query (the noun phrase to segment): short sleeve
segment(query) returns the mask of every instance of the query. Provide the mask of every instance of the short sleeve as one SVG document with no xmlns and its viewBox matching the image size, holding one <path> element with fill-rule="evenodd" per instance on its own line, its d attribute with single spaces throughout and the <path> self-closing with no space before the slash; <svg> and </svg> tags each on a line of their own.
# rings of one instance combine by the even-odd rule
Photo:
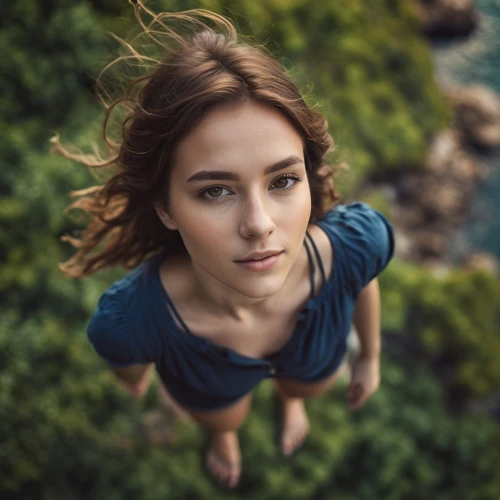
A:
<svg viewBox="0 0 500 500">
<path fill-rule="evenodd" d="M 349 280 L 358 292 L 384 270 L 394 255 L 395 248 L 394 239 L 394 231 L 392 226 L 385 216 L 365 203 L 357 202 L 347 205 L 341 205 L 328 212 L 322 220 L 317 224 L 324 229 L 329 235 L 336 250 L 341 250 L 341 255 L 336 251 L 336 258 L 342 258 Z"/>
<path fill-rule="evenodd" d="M 113 367 L 124 367 L 136 364 L 145 364 L 153 361 L 143 350 L 132 333 L 126 305 L 123 299 L 119 296 L 112 287 L 102 295 L 97 306 L 90 319 L 87 329 L 87 335 L 96 352 Z"/>
</svg>

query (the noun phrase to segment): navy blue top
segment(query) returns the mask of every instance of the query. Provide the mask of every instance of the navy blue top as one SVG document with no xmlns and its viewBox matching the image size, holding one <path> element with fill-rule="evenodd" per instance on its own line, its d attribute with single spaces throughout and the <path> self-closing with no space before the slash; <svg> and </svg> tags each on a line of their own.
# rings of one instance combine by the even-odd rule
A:
<svg viewBox="0 0 500 500">
<path fill-rule="evenodd" d="M 102 295 L 89 323 L 87 333 L 96 351 L 113 367 L 122 367 L 134 364 L 154 362 L 159 375 L 170 393 L 182 406 L 194 409 L 215 409 L 230 405 L 253 389 L 256 384 L 268 377 L 289 377 L 302 381 L 317 381 L 329 376 L 338 368 L 346 352 L 346 338 L 357 298 L 361 290 L 387 266 L 394 253 L 394 238 L 392 226 L 382 214 L 363 203 L 356 202 L 349 205 L 338 205 L 314 223 L 327 234 L 333 249 L 333 260 L 331 276 L 325 280 L 316 296 L 311 282 L 311 297 L 299 315 L 296 326 L 289 340 L 279 352 L 265 358 L 252 358 L 191 333 L 180 317 L 161 282 L 159 268 L 165 256 L 159 255 L 147 260 L 114 284 Z M 318 251 L 311 239 L 317 262 L 324 277 L 324 273 Z M 311 252 L 304 239 L 309 259 L 312 279 L 314 266 Z M 172 314 L 176 315 L 182 327 L 178 326 Z"/>
</svg>

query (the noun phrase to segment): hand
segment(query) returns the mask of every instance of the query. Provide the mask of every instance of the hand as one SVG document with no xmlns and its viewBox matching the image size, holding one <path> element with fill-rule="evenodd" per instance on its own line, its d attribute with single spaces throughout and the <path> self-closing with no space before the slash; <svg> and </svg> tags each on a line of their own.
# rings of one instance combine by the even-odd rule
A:
<svg viewBox="0 0 500 500">
<path fill-rule="evenodd" d="M 354 361 L 352 366 L 350 383 L 346 393 L 350 410 L 355 410 L 361 407 L 371 395 L 377 391 L 380 383 L 380 359 L 378 356 L 373 358 L 365 358 L 359 355 Z"/>
</svg>

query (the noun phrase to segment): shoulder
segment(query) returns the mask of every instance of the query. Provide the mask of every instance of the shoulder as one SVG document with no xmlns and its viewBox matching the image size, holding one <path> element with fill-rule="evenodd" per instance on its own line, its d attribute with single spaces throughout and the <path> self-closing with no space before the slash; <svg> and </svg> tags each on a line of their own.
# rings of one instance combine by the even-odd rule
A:
<svg viewBox="0 0 500 500">
<path fill-rule="evenodd" d="M 141 265 L 120 279 L 115 282 L 104 291 L 100 297 L 96 308 L 92 316 L 91 323 L 100 320 L 100 323 L 106 322 L 116 326 L 127 325 L 130 314 L 141 294 L 139 289 L 145 285 L 145 263 Z"/>
<path fill-rule="evenodd" d="M 143 263 L 138 268 L 114 283 L 102 294 L 87 326 L 87 335 L 97 353 L 114 367 L 121 367 L 133 364 L 151 362 L 151 357 L 144 351 L 151 351 L 147 347 L 147 338 L 140 330 L 141 316 L 145 313 L 141 303 L 145 301 L 146 267 Z"/>
<path fill-rule="evenodd" d="M 96 307 L 91 317 L 87 332 L 91 340 L 93 340 L 100 335 L 103 329 L 113 329 L 127 326 L 127 316 L 128 304 L 131 294 L 127 281 L 123 279 L 114 283 L 106 290 L 102 294 L 99 299 Z"/>
<path fill-rule="evenodd" d="M 330 210 L 319 220 L 315 222 L 325 233 L 333 246 L 335 255 L 333 259 L 340 259 L 343 266 L 352 273 L 359 286 L 364 286 L 382 271 L 393 257 L 395 248 L 394 241 L 394 231 L 392 225 L 385 216 L 365 203 L 356 202 L 346 205 L 339 205 Z"/>
<path fill-rule="evenodd" d="M 394 233 L 392 225 L 386 217 L 380 212 L 374 209 L 365 203 L 355 202 L 348 205 L 339 205 L 328 211 L 322 218 L 314 223 L 321 227 L 332 241 L 332 239 L 339 241 L 357 243 L 362 247 L 369 249 L 374 243 L 378 246 L 384 244 L 393 250 L 394 242 Z"/>
<path fill-rule="evenodd" d="M 379 229 L 376 226 L 381 224 L 390 225 L 389 221 L 383 214 L 366 203 L 360 202 L 352 202 L 354 203 L 337 205 L 326 212 L 316 223 L 320 225 L 328 227 L 335 226 L 341 226 L 357 228 L 368 231 L 375 226 L 375 229 Z"/>
</svg>

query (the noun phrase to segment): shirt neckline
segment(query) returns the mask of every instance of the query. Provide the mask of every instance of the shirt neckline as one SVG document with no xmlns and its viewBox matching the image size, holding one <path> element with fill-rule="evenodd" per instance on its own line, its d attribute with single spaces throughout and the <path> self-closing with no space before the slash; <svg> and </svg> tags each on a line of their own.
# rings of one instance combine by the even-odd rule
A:
<svg viewBox="0 0 500 500">
<path fill-rule="evenodd" d="M 318 292 L 315 296 L 310 296 L 303 308 L 299 313 L 297 317 L 297 323 L 290 337 L 284 345 L 276 352 L 264 357 L 258 358 L 245 355 L 229 347 L 219 345 L 207 338 L 200 336 L 188 329 L 184 330 L 178 326 L 169 309 L 168 301 L 176 311 L 175 305 L 162 283 L 160 275 L 160 268 L 165 255 L 161 254 L 155 257 L 150 269 L 154 285 L 158 290 L 158 294 L 154 294 L 155 297 L 160 297 L 164 300 L 160 305 L 162 310 L 164 310 L 168 316 L 171 324 L 176 335 L 182 335 L 182 338 L 202 349 L 211 351 L 214 355 L 219 355 L 226 360 L 233 359 L 250 363 L 261 363 L 265 364 L 280 357 L 284 353 L 293 346 L 299 333 L 303 327 L 304 324 L 308 324 L 308 318 L 311 312 L 318 309 L 318 304 L 326 294 L 328 289 L 332 286 L 338 275 L 336 249 L 328 233 L 322 228 L 318 226 L 327 235 L 332 247 L 332 264 L 329 278 L 322 285 Z M 178 316 L 182 319 L 181 315 L 177 312 Z"/>
</svg>

